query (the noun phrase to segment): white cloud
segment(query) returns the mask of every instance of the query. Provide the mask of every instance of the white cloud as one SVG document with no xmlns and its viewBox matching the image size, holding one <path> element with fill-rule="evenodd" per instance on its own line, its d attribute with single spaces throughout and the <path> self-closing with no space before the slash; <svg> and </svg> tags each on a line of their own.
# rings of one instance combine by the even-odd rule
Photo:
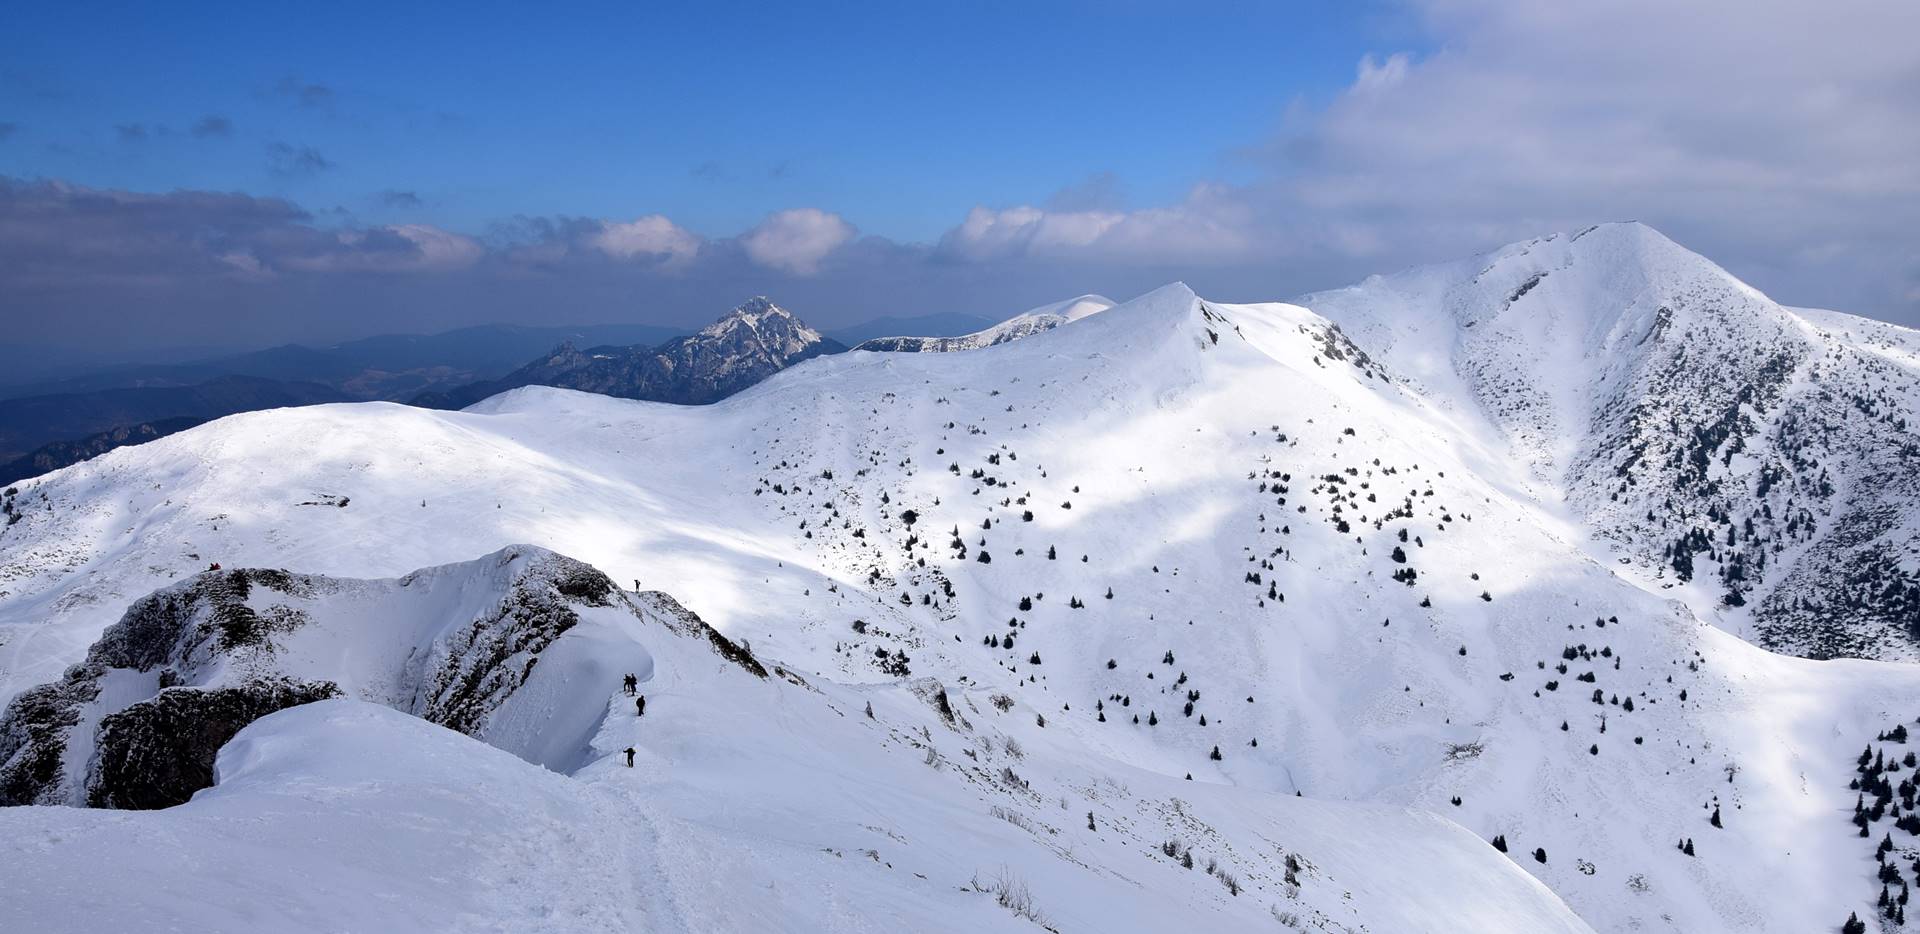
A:
<svg viewBox="0 0 1920 934">
<path fill-rule="evenodd" d="M 666 265 L 684 265 L 697 254 L 703 243 L 702 238 L 679 226 L 663 215 L 654 214 L 641 217 L 629 222 L 607 222 L 600 231 L 589 238 L 590 244 L 610 256 L 621 259 L 656 258 Z"/>
<path fill-rule="evenodd" d="M 1313 154 L 1282 194 L 1315 216 L 1371 219 L 1388 251 L 1425 257 L 1462 242 L 1480 246 L 1601 219 L 1645 219 L 1781 297 L 1895 315 L 1920 312 L 1900 295 L 1900 256 L 1920 253 L 1920 68 L 1911 37 L 1920 34 L 1920 4 L 1849 0 L 1814 4 L 1781 0 L 1616 0 L 1568 4 L 1513 4 L 1481 0 L 1422 0 L 1438 51 L 1383 81 L 1394 64 L 1361 68 L 1361 79 L 1306 132 L 1304 150 Z M 1809 242 L 1835 248 L 1806 252 Z"/>
<path fill-rule="evenodd" d="M 419 254 L 411 265 L 417 268 L 436 269 L 460 268 L 471 265 L 483 255 L 484 249 L 480 243 L 469 237 L 426 225 L 406 224 L 385 228 L 412 243 Z"/>
<path fill-rule="evenodd" d="M 1107 210 L 1049 210 L 1023 205 L 998 211 L 976 206 L 960 224 L 943 235 L 939 249 L 946 255 L 978 262 L 1013 257 L 1077 258 L 1118 261 L 1141 259 L 1190 262 L 1212 265 L 1244 259 L 1250 241 L 1246 227 L 1249 217 L 1232 190 L 1219 186 L 1199 186 L 1176 206 L 1129 211 Z"/>
<path fill-rule="evenodd" d="M 1567 223 L 1636 217 L 1742 248 L 1859 234 L 1911 229 L 1920 183 L 1920 66 L 1910 38 L 1920 33 L 1920 5 L 1858 0 L 1813 4 L 1775 0 L 1620 0 L 1567 4 L 1519 4 L 1481 0 L 1420 0 L 1437 52 L 1417 60 L 1402 54 L 1361 61 L 1355 84 L 1283 147 L 1291 158 L 1274 185 L 1288 206 L 1321 218 L 1374 219 L 1389 242 L 1430 235 L 1430 223 L 1520 236 Z"/>
<path fill-rule="evenodd" d="M 949 252 L 971 260 L 983 260 L 1012 254 L 1055 253 L 1089 246 L 1124 219 L 1122 213 L 1105 211 L 1047 211 L 1031 206 L 1019 206 L 997 211 L 977 206 L 971 210 L 961 224 L 947 234 L 942 245 Z"/>
<path fill-rule="evenodd" d="M 802 276 L 814 275 L 826 256 L 855 237 L 856 229 L 837 214 L 812 208 L 802 208 L 776 212 L 738 238 L 749 259 L 760 265 Z"/>
<path fill-rule="evenodd" d="M 313 272 L 399 272 L 455 270 L 471 266 L 485 254 L 485 248 L 475 239 L 428 225 L 412 224 L 379 226 L 340 231 L 324 239 L 303 238 L 303 242 L 286 245 L 263 262 L 250 254 L 230 253 L 220 256 L 220 261 L 252 276 L 266 273 L 267 267 Z"/>
</svg>

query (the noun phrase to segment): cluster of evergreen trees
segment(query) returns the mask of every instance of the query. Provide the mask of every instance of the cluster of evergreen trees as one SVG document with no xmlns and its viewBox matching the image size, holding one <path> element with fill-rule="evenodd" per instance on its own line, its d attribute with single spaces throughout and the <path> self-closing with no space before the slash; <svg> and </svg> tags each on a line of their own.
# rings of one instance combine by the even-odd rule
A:
<svg viewBox="0 0 1920 934">
<path fill-rule="evenodd" d="M 1857 794 L 1852 820 L 1862 838 L 1870 838 L 1873 825 L 1891 815 L 1896 828 L 1906 833 L 1920 835 L 1920 813 L 1916 813 L 1916 798 L 1920 790 L 1911 774 L 1920 760 L 1913 751 L 1889 756 L 1885 748 L 1876 749 L 1869 743 L 1856 760 L 1856 777 L 1848 784 Z M 1890 855 L 1897 858 L 1896 845 L 1890 832 L 1885 832 L 1876 846 L 1876 876 L 1881 885 L 1877 906 L 1885 919 L 1896 924 L 1905 924 L 1905 909 L 1910 893 L 1909 885 L 1896 861 L 1889 861 Z M 1901 724 L 1875 738 L 1880 742 L 1906 744 L 1908 737 L 1905 725 Z M 1855 914 L 1840 928 L 1844 932 L 1866 930 Z M 1920 880 L 1920 859 L 1914 859 L 1907 868 Z"/>
</svg>

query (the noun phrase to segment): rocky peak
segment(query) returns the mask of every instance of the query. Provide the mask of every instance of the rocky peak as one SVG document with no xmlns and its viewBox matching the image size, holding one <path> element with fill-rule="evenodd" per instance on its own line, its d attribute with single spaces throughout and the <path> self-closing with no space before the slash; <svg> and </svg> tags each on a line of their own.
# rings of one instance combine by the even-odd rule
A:
<svg viewBox="0 0 1920 934">
<path fill-rule="evenodd" d="M 771 346 L 796 345 L 796 349 L 821 340 L 821 335 L 787 310 L 773 303 L 764 296 L 755 296 L 735 308 L 699 332 L 699 336 L 707 338 L 741 340 L 757 338 Z"/>
<path fill-rule="evenodd" d="M 700 331 L 692 340 L 704 352 L 733 356 L 744 354 L 766 357 L 769 362 L 781 363 L 820 344 L 825 340 L 822 334 L 764 296 L 754 296 Z"/>
</svg>

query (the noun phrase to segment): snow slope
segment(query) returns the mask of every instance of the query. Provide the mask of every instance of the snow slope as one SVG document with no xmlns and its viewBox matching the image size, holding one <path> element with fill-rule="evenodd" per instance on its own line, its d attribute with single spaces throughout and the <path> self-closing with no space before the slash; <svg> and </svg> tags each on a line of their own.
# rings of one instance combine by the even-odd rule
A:
<svg viewBox="0 0 1920 934">
<path fill-rule="evenodd" d="M 1474 884 L 1413 916 L 1394 905 L 1373 873 L 1420 836 L 1407 824 L 1348 817 L 1343 802 L 1417 810 L 1504 842 L 1512 860 L 1600 931 L 1802 930 L 1837 926 L 1850 910 L 1870 915 L 1877 885 L 1873 844 L 1848 823 L 1855 755 L 1878 734 L 1920 712 L 1920 675 L 1893 664 L 1773 656 L 1591 555 L 1588 529 L 1556 493 L 1582 448 L 1556 435 L 1592 387 L 1552 384 L 1493 415 L 1451 358 L 1420 356 L 1460 332 L 1416 331 L 1403 344 L 1354 319 L 1338 327 L 1298 305 L 1219 305 L 1169 286 L 1084 320 L 970 354 L 847 354 L 808 361 L 728 400 L 698 410 L 529 388 L 454 413 L 356 404 L 240 415 L 22 484 L 0 540 L 0 693 L 56 679 L 135 598 L 215 562 L 385 578 L 530 541 L 661 591 L 829 697 L 871 695 L 882 718 L 908 703 L 889 700 L 931 676 L 1013 736 L 1049 773 L 1080 775 L 1077 786 L 1222 802 L 1207 826 L 1241 841 L 1274 836 L 1239 815 L 1328 807 L 1327 844 L 1310 858 L 1353 867 L 1328 922 L 1371 929 L 1540 929 L 1525 912 L 1503 920 L 1453 921 L 1478 902 Z M 728 756 L 696 716 L 674 769 L 724 768 L 668 810 L 714 822 L 746 854 L 831 834 L 781 835 L 792 813 L 809 813 L 821 786 L 784 780 L 796 764 L 863 754 L 894 763 L 900 748 L 828 739 L 840 716 L 779 723 L 782 746 Z M 1021 867 L 1060 929 L 1151 929 L 1189 917 L 1192 901 L 1113 900 L 1126 914 L 1061 917 L 1101 904 L 1098 866 L 1162 887 L 1146 873 L 1165 825 L 1142 831 L 1119 863 L 1074 844 Z M 903 822 L 919 808 L 929 837 L 1005 798 L 889 797 L 890 783 L 859 784 L 870 814 Z M 1295 899 L 1271 872 L 1225 928 L 1271 924 Z M 1558 324 L 1621 346 L 1600 315 L 1568 312 Z M 1477 872 L 1471 855 L 1420 857 L 1434 872 Z M 1597 271 L 1594 282 L 1664 281 L 1658 269 Z M 740 858 L 741 875 L 763 892 L 776 868 Z M 917 905 L 923 894 L 901 878 L 885 905 Z M 1905 830 L 1887 860 L 1902 866 L 1920 853 Z M 708 892 L 731 911 L 778 903 Z M 1083 828 L 1080 798 L 1048 824 Z M 1070 782 L 1034 781 L 1040 807 Z M 1403 326 L 1439 328 L 1409 301 Z M 1642 385 L 1633 371 L 1610 372 L 1605 387 Z M 1510 367 L 1527 356 L 1487 338 Z M 910 742 L 913 725 L 887 728 L 894 743 Z"/>
<path fill-rule="evenodd" d="M 879 337 L 861 343 L 853 349 L 880 352 L 904 352 L 919 353 L 973 350 L 1021 339 L 1071 323 L 1113 307 L 1116 303 L 1102 296 L 1089 294 L 1031 309 L 988 328 L 968 334 L 951 337 Z"/>
<path fill-rule="evenodd" d="M 929 701 L 942 687 L 926 681 L 869 690 L 814 683 L 787 671 L 757 672 L 711 651 L 698 634 L 662 621 L 659 595 L 615 594 L 609 606 L 561 634 L 499 714 L 546 712 L 562 734 L 577 713 L 593 714 L 580 767 L 560 775 L 391 708 L 333 699 L 274 712 L 246 727 L 219 751 L 213 785 L 179 807 L 141 813 L 49 807 L 0 809 L 0 860 L 14 869 L 0 915 L 6 930 L 190 929 L 199 931 L 326 930 L 1032 930 L 1141 930 L 1197 921 L 1220 930 L 1272 925 L 1277 912 L 1311 925 L 1393 930 L 1589 931 L 1548 891 L 1459 827 L 1418 811 L 1252 795 L 1226 786 L 1189 784 L 1095 760 L 1053 741 L 1024 708 L 997 709 L 982 690 L 956 686 L 946 717 Z M 466 608 L 424 609 L 409 588 L 459 578 L 487 593 L 489 571 L 556 557 L 518 552 L 384 581 L 311 581 L 282 594 L 315 612 L 290 637 L 333 650 L 303 662 L 346 683 L 370 661 L 392 660 L 389 629 L 466 616 Z M 619 661 L 634 668 L 649 704 L 644 718 L 618 693 Z M 1032 898 L 1024 916 L 1002 906 L 997 884 Z M 1191 866 L 1159 849 L 1177 839 Z"/>
<path fill-rule="evenodd" d="M 1595 553 L 1627 563 L 1642 583 L 1687 601 L 1700 616 L 1771 647 L 1815 657 L 1843 655 L 1912 659 L 1920 655 L 1920 524 L 1911 505 L 1920 497 L 1920 450 L 1911 427 L 1920 404 L 1920 338 L 1911 330 L 1843 315 L 1783 308 L 1706 260 L 1641 224 L 1608 224 L 1518 244 L 1458 263 L 1421 268 L 1301 299 L 1409 378 L 1433 403 L 1495 435 L 1513 458 L 1532 467 L 1528 483 L 1592 533 Z"/>
</svg>

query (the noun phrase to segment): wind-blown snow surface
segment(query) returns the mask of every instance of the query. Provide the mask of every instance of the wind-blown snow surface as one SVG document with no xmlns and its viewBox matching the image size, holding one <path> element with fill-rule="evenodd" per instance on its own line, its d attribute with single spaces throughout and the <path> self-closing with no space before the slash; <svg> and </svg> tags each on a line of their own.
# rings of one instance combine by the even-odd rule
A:
<svg viewBox="0 0 1920 934">
<path fill-rule="evenodd" d="M 1223 803 L 1210 825 L 1293 846 L 1233 815 L 1345 800 L 1418 808 L 1507 843 L 1510 857 L 1599 930 L 1814 930 L 1873 904 L 1872 851 L 1847 822 L 1853 755 L 1877 733 L 1920 712 L 1920 676 L 1907 666 L 1779 658 L 1732 637 L 1586 556 L 1586 536 L 1479 413 L 1431 394 L 1447 371 L 1408 367 L 1391 347 L 1376 359 L 1297 305 L 1213 305 L 1174 285 L 1064 328 L 967 354 L 850 354 L 810 361 L 718 405 L 691 410 L 546 389 L 517 390 L 456 414 L 385 405 L 328 406 L 241 415 L 25 483 L 15 499 L 20 520 L 0 537 L 0 657 L 6 693 L 56 677 L 131 600 L 211 561 L 359 577 L 388 577 L 521 541 L 536 542 L 676 597 L 715 626 L 828 692 L 899 692 L 896 678 L 933 676 L 972 701 L 965 715 L 1049 750 L 1042 779 L 1014 763 L 1062 835 L 1085 826 L 1076 783 Z M 939 836 L 1004 797 L 890 797 L 884 790 L 925 769 L 919 750 L 816 738 L 816 720 L 776 722 L 783 746 L 733 746 L 706 711 L 685 716 L 667 771 L 694 770 L 708 783 L 661 805 L 729 828 L 742 852 L 791 854 L 744 860 L 718 896 L 730 910 L 851 890 L 846 862 L 875 837 L 792 830 L 820 786 L 787 781 L 789 749 L 815 763 L 865 750 L 843 776 L 881 775 L 860 788 L 877 828 L 907 822 Z M 1003 837 L 928 857 L 926 892 L 951 892 L 997 842 L 1054 853 L 1020 868 L 1060 929 L 1163 927 L 1205 903 L 1164 888 L 1169 862 L 1150 844 L 1110 856 L 1096 843 L 1000 824 Z M 1341 814 L 1319 824 L 1331 842 L 1313 860 L 1351 860 L 1338 922 L 1374 930 L 1545 929 L 1536 916 L 1468 917 L 1484 885 L 1409 918 L 1369 873 L 1391 871 L 1413 829 Z M 917 877 L 896 875 L 842 904 L 849 918 L 922 903 Z M 1200 885 L 1249 926 L 1294 903 L 1270 878 L 1256 894 Z M 651 705 L 644 727 L 602 746 L 665 742 Z M 1417 861 L 1473 873 L 1478 846 Z M 1004 717 L 981 699 L 995 692 L 1016 702 Z M 818 900 L 796 917 L 833 919 Z"/>
</svg>

